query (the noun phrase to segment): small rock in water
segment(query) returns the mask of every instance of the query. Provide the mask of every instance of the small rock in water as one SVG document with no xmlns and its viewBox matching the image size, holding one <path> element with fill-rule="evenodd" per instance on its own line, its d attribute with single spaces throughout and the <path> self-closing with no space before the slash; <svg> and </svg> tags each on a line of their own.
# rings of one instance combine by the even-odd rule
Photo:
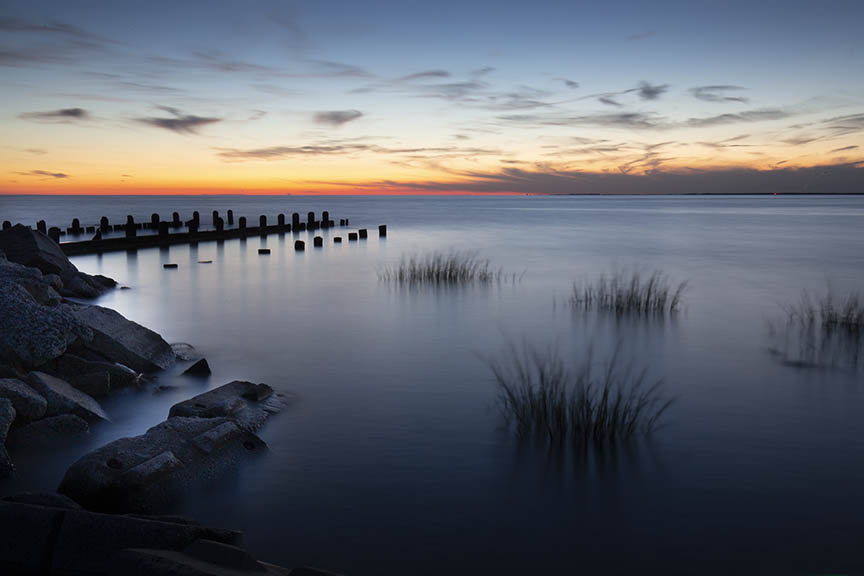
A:
<svg viewBox="0 0 864 576">
<path fill-rule="evenodd" d="M 193 346 L 187 343 L 178 342 L 170 345 L 174 353 L 179 360 L 190 361 L 195 359 L 198 357 Z"/>
<path fill-rule="evenodd" d="M 202 376 L 211 375 L 211 370 L 207 361 L 205 358 L 202 358 L 184 371 L 183 375 Z"/>
</svg>

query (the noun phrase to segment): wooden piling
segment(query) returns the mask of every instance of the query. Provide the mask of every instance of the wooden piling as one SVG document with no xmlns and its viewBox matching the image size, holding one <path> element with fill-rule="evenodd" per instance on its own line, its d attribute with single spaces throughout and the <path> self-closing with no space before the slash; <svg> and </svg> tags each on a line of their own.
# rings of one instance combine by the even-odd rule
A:
<svg viewBox="0 0 864 576">
<path fill-rule="evenodd" d="M 37 223 L 37 230 L 43 234 L 47 234 L 47 226 L 45 220 L 39 220 Z"/>
<path fill-rule="evenodd" d="M 277 223 L 280 228 L 284 228 L 285 226 L 285 215 L 281 213 L 277 215 Z"/>
<path fill-rule="evenodd" d="M 133 238 L 137 236 L 137 231 L 133 216 L 131 215 L 127 215 L 127 221 L 125 227 L 125 234 L 126 238 Z"/>
<path fill-rule="evenodd" d="M 81 231 L 80 221 L 78 218 L 74 218 L 72 222 L 71 230 L 73 234 L 79 234 Z"/>
<path fill-rule="evenodd" d="M 239 219 L 238 226 L 240 230 L 245 230 L 247 227 L 247 220 L 245 216 L 241 216 Z"/>
<path fill-rule="evenodd" d="M 213 210 L 212 215 L 212 223 L 214 227 L 215 227 L 218 220 L 220 216 L 219 217 L 219 213 L 217 210 Z"/>
<path fill-rule="evenodd" d="M 2 229 L 5 230 L 11 229 L 12 225 L 10 221 L 6 220 L 4 220 L 2 225 Z"/>
<path fill-rule="evenodd" d="M 234 217 L 233 210 L 228 209 L 227 214 L 227 220 L 229 225 L 233 225 L 234 223 Z"/>
<path fill-rule="evenodd" d="M 319 236 L 315 236 L 313 239 L 313 246 L 316 247 L 323 247 L 323 237 Z"/>
<path fill-rule="evenodd" d="M 368 236 L 367 229 L 359 229 L 358 232 L 359 238 L 362 239 L 367 239 L 367 234 Z"/>
<path fill-rule="evenodd" d="M 267 226 L 267 219 L 266 215 L 261 215 L 259 218 L 259 226 L 263 228 Z"/>
<path fill-rule="evenodd" d="M 292 220 L 291 224 L 294 231 L 296 231 L 299 229 L 300 221 L 300 217 L 299 213 L 295 212 L 292 215 Z"/>
<path fill-rule="evenodd" d="M 385 225 L 379 225 L 378 228 L 379 237 L 386 237 L 387 235 L 387 226 Z"/>
<path fill-rule="evenodd" d="M 342 237 L 340 236 L 335 236 L 333 239 L 334 243 L 342 243 Z"/>
<path fill-rule="evenodd" d="M 52 227 L 48 229 L 48 236 L 57 243 L 59 244 L 60 240 L 60 229 L 57 227 Z"/>
<path fill-rule="evenodd" d="M 348 235 L 349 242 L 352 241 L 357 241 L 358 237 L 358 234 L 355 232 L 350 232 Z"/>
<path fill-rule="evenodd" d="M 295 250 L 296 251 L 304 251 L 305 249 L 305 242 L 301 240 L 296 240 L 294 244 Z"/>
<path fill-rule="evenodd" d="M 181 226 L 181 222 L 180 215 L 179 213 L 175 211 L 172 215 L 172 224 L 174 228 L 179 227 Z"/>
<path fill-rule="evenodd" d="M 259 248 L 258 250 L 258 254 L 261 255 L 269 255 L 271 252 L 271 250 L 267 248 Z"/>
<path fill-rule="evenodd" d="M 100 232 L 105 233 L 109 232 L 111 230 L 109 221 L 107 217 L 103 216 L 100 219 Z"/>
<path fill-rule="evenodd" d="M 160 220 L 160 215 L 157 213 L 153 213 L 151 216 L 151 228 L 157 230 L 159 229 L 161 218 Z"/>
</svg>

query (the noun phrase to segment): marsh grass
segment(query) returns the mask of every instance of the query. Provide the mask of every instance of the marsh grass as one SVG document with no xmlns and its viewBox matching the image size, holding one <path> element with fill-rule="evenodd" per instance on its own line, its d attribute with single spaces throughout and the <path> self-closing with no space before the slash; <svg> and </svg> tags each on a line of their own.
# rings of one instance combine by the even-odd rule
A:
<svg viewBox="0 0 864 576">
<path fill-rule="evenodd" d="M 542 353 L 526 344 L 521 349 L 511 345 L 505 358 L 487 362 L 495 378 L 499 394 L 499 404 L 503 415 L 521 437 L 536 435 L 554 443 L 570 441 L 576 445 L 609 443 L 649 434 L 656 429 L 662 416 L 673 402 L 665 397 L 661 392 L 662 380 L 648 381 L 646 369 L 635 370 L 633 363 L 622 361 L 619 350 L 615 352 L 600 372 L 595 372 L 590 354 L 574 375 L 568 372 L 558 351 L 553 349 Z"/>
<path fill-rule="evenodd" d="M 489 260 L 479 257 L 476 252 L 466 251 L 452 251 L 447 253 L 437 252 L 421 255 L 402 256 L 398 264 L 380 267 L 377 271 L 379 280 L 391 283 L 414 285 L 452 285 L 485 284 L 508 282 L 515 282 L 523 276 L 505 273 L 502 268 L 493 268 Z"/>
<path fill-rule="evenodd" d="M 785 364 L 798 367 L 823 368 L 859 368 L 864 354 L 864 304 L 858 292 L 852 292 L 838 299 L 830 288 L 823 295 L 815 299 L 807 292 L 802 293 L 800 300 L 794 304 L 783 306 L 785 318 L 768 322 L 769 334 L 775 341 L 769 351 L 780 358 Z"/>
<path fill-rule="evenodd" d="M 678 311 L 682 304 L 682 300 L 687 288 L 687 281 L 673 284 L 665 274 L 659 271 L 655 271 L 646 277 L 637 271 L 629 275 L 619 271 L 609 276 L 603 275 L 592 283 L 574 284 L 569 303 L 574 309 L 614 312 L 619 315 L 630 314 L 671 314 Z"/>
</svg>

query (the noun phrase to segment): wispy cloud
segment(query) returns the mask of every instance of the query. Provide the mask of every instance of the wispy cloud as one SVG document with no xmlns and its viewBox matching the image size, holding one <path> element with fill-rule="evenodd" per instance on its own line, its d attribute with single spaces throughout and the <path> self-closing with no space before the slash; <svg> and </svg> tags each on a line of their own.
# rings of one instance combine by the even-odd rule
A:
<svg viewBox="0 0 864 576">
<path fill-rule="evenodd" d="M 29 112 L 20 114 L 18 118 L 29 120 L 43 122 L 69 122 L 73 121 L 86 120 L 90 118 L 90 114 L 85 109 L 77 108 L 67 108 L 49 111 Z"/>
<path fill-rule="evenodd" d="M 730 92 L 734 93 L 746 89 L 742 87 L 733 85 L 706 85 L 694 87 L 689 90 L 693 97 L 702 101 L 723 103 L 724 102 L 732 102 L 745 103 L 749 101 L 747 97 L 729 95 Z"/>
<path fill-rule="evenodd" d="M 161 106 L 158 108 L 172 115 L 171 117 L 145 117 L 135 119 L 140 123 L 168 130 L 180 134 L 196 134 L 200 127 L 219 122 L 223 119 L 220 118 L 206 117 L 185 114 L 173 107 Z"/>
<path fill-rule="evenodd" d="M 859 149 L 859 145 L 849 145 L 851 146 L 847 146 L 834 149 L 830 151 L 832 154 L 835 153 L 851 151 Z"/>
<path fill-rule="evenodd" d="M 314 120 L 319 124 L 327 125 L 335 127 L 338 127 L 364 116 L 359 110 L 351 109 L 349 110 L 341 110 L 321 111 L 314 113 Z"/>
<path fill-rule="evenodd" d="M 639 86 L 638 91 L 639 97 L 644 100 L 656 100 L 669 89 L 669 84 L 655 85 L 642 81 Z"/>
<path fill-rule="evenodd" d="M 426 70 L 406 75 L 396 79 L 401 82 L 411 82 L 419 80 L 424 80 L 446 78 L 452 77 L 449 71 L 441 69 L 435 69 L 431 70 Z"/>
<path fill-rule="evenodd" d="M 27 176 L 39 177 L 43 178 L 56 179 L 65 179 L 70 177 L 68 174 L 60 172 L 54 172 L 43 170 L 32 170 L 27 172 L 16 172 L 16 174 Z"/>
<path fill-rule="evenodd" d="M 733 114 L 724 114 L 706 117 L 696 118 L 690 118 L 684 124 L 691 127 L 704 127 L 715 126 L 739 123 L 746 123 L 777 120 L 787 118 L 793 115 L 791 112 L 774 108 L 776 109 L 758 109 L 745 111 Z"/>
</svg>

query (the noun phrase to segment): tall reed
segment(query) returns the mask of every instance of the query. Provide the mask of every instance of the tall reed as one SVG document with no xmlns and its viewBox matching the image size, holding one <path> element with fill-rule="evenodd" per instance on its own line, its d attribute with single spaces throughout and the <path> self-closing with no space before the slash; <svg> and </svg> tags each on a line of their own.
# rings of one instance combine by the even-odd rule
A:
<svg viewBox="0 0 864 576">
<path fill-rule="evenodd" d="M 482 284 L 506 281 L 514 281 L 522 277 L 514 274 L 505 274 L 501 268 L 492 268 L 488 259 L 480 258 L 475 251 L 451 251 L 446 253 L 436 252 L 420 255 L 403 256 L 397 264 L 380 267 L 377 272 L 380 281 L 402 284 L 447 285 Z"/>
</svg>

